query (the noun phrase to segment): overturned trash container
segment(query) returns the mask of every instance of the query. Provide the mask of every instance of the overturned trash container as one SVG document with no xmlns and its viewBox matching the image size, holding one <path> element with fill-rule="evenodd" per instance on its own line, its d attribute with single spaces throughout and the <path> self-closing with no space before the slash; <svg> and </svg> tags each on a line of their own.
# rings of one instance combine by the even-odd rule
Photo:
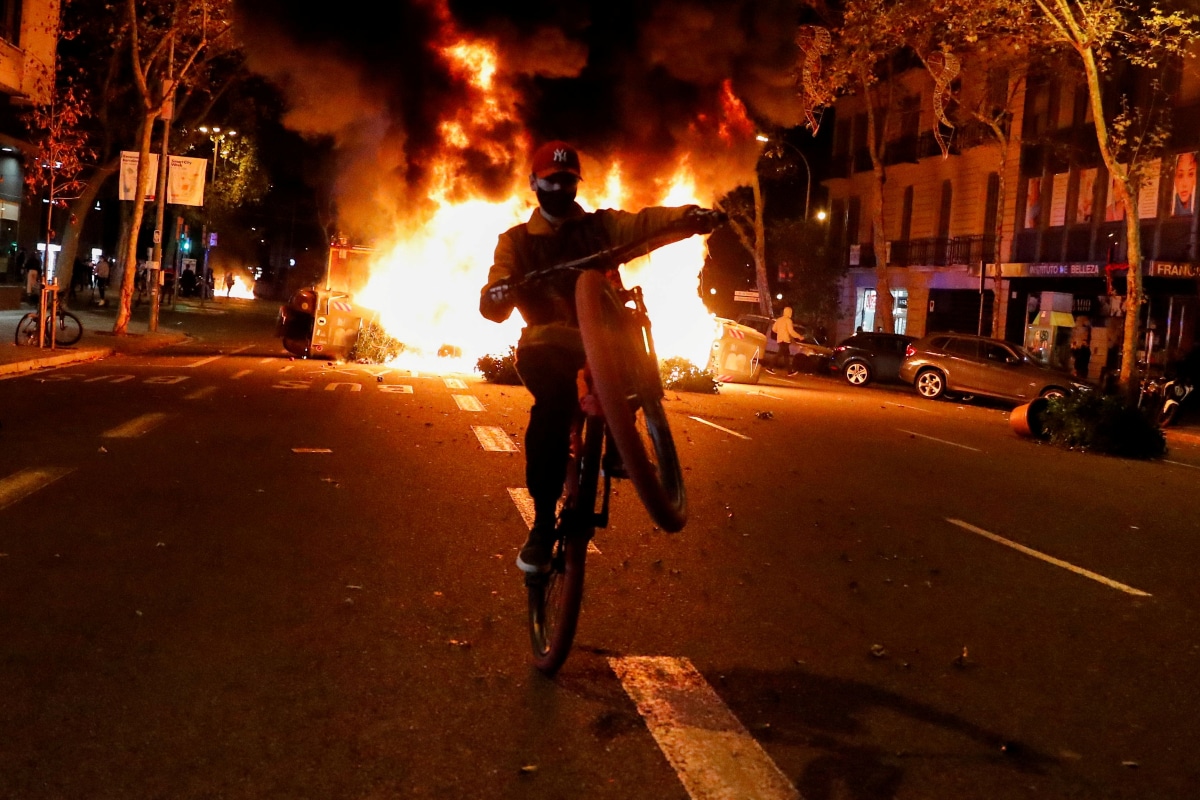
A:
<svg viewBox="0 0 1200 800">
<path fill-rule="evenodd" d="M 357 341 L 362 324 L 362 316 L 347 293 L 308 288 L 298 291 L 280 311 L 276 333 L 282 340 L 284 348 L 294 355 L 304 358 L 326 358 L 336 360 L 346 360 Z"/>
<path fill-rule="evenodd" d="M 727 319 L 718 319 L 719 328 L 717 336 L 712 345 L 708 369 L 713 373 L 716 380 L 723 383 L 744 383 L 753 384 L 758 382 L 763 368 L 762 362 L 766 348 L 767 337 L 755 329 Z"/>
<path fill-rule="evenodd" d="M 1044 397 L 1039 397 L 1028 403 L 1015 407 L 1010 414 L 1010 426 L 1017 434 L 1043 440 L 1050 439 L 1049 434 L 1045 428 L 1045 415 L 1049 405 L 1048 399 Z"/>
</svg>

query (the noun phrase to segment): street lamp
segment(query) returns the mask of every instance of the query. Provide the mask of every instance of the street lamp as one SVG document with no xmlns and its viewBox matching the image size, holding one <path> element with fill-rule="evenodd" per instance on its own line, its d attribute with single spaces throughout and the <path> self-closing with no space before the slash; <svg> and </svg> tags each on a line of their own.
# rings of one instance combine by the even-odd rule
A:
<svg viewBox="0 0 1200 800">
<path fill-rule="evenodd" d="M 756 135 L 756 140 L 762 143 L 772 143 L 786 146 L 799 156 L 805 165 L 807 178 L 806 191 L 803 219 L 807 222 L 811 192 L 811 183 L 812 175 L 810 166 L 805 155 L 797 147 L 782 139 L 774 139 L 761 133 Z"/>
<path fill-rule="evenodd" d="M 223 130 L 218 126 L 200 126 L 198 129 L 203 133 L 208 134 L 210 141 L 213 146 L 213 160 L 211 177 L 211 181 L 215 184 L 218 157 L 223 157 L 222 149 L 224 141 L 227 137 L 232 138 L 237 136 L 237 130 Z"/>
</svg>

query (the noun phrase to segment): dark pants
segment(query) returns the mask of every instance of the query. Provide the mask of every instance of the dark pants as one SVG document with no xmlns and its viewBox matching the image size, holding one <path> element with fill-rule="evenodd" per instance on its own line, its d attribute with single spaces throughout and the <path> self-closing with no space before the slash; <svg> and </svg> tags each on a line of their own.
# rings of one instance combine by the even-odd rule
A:
<svg viewBox="0 0 1200 800">
<path fill-rule="evenodd" d="M 526 470 L 526 483 L 535 506 L 535 526 L 553 526 L 557 502 L 562 493 L 569 454 L 571 422 L 579 407 L 576 377 L 584 362 L 583 354 L 569 348 L 545 344 L 519 346 L 515 361 L 518 374 L 534 398 L 525 440 Z"/>
</svg>

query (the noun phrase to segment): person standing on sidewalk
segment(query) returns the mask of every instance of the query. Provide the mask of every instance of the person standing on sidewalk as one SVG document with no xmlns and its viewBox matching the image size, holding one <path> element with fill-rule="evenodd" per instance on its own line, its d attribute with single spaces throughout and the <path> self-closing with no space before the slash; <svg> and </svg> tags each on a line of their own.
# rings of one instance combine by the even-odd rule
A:
<svg viewBox="0 0 1200 800">
<path fill-rule="evenodd" d="M 1070 350 L 1073 361 L 1073 372 L 1076 377 L 1087 380 L 1090 361 L 1090 347 L 1091 325 L 1087 316 L 1081 315 L 1076 318 L 1076 322 L 1072 330 L 1070 342 Z"/>
<path fill-rule="evenodd" d="M 96 267 L 96 285 L 99 298 L 97 305 L 102 306 L 106 306 L 106 289 L 109 281 L 110 271 L 110 264 L 108 258 L 102 257 L 98 260 Z"/>
</svg>

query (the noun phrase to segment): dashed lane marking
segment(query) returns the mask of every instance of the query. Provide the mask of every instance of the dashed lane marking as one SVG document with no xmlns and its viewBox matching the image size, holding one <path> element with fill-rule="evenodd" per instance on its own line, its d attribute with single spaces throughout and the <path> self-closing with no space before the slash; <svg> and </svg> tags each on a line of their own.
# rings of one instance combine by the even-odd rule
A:
<svg viewBox="0 0 1200 800">
<path fill-rule="evenodd" d="M 74 468 L 64 467 L 51 467 L 49 468 L 27 468 L 0 480 L 0 509 L 4 509 L 31 494 L 48 486 L 60 478 L 72 472 Z"/>
<path fill-rule="evenodd" d="M 137 438 L 152 430 L 168 418 L 169 414 L 157 412 L 142 415 L 102 433 L 103 438 Z"/>
<path fill-rule="evenodd" d="M 745 440 L 750 440 L 751 437 L 724 427 L 694 415 L 689 415 L 691 419 Z"/>
<path fill-rule="evenodd" d="M 609 658 L 609 664 L 638 709 L 651 733 L 693 800 L 800 800 L 800 793 L 716 694 L 687 658 L 630 656 Z"/>
<path fill-rule="evenodd" d="M 509 487 L 508 492 L 524 521 L 527 529 L 532 529 L 535 518 L 535 510 L 532 498 L 527 488 L 521 487 Z M 592 538 L 588 543 L 587 551 L 592 554 L 602 554 Z"/>
<path fill-rule="evenodd" d="M 916 437 L 976 452 L 983 452 L 978 448 L 969 446 L 934 437 L 904 429 L 896 429 L 901 432 Z"/>
<path fill-rule="evenodd" d="M 1164 463 L 1194 469 L 1200 469 L 1200 466 L 1185 463 L 1167 459 L 1163 459 Z"/>
<path fill-rule="evenodd" d="M 298 454 L 327 454 L 332 453 L 332 450 L 328 448 L 292 448 L 291 451 Z"/>
<path fill-rule="evenodd" d="M 442 378 L 447 389 L 466 389 L 467 387 L 466 383 L 461 378 Z"/>
<path fill-rule="evenodd" d="M 485 410 L 483 406 L 475 396 L 471 395 L 464 395 L 456 394 L 452 396 L 460 410 L 475 412 L 481 412 Z"/>
<path fill-rule="evenodd" d="M 252 370 L 247 369 L 243 369 L 232 375 L 231 378 L 235 380 L 246 376 L 247 375 L 251 374 Z"/>
<path fill-rule="evenodd" d="M 185 396 L 184 400 L 195 400 L 204 398 L 212 394 L 217 390 L 217 386 L 207 386 L 198 389 Z"/>
<path fill-rule="evenodd" d="M 505 432 L 502 428 L 493 426 L 472 426 L 473 431 L 485 451 L 516 452 L 519 448 Z"/>
<path fill-rule="evenodd" d="M 1151 597 L 1149 593 L 1136 589 L 1098 574 L 1035 550 L 960 520 L 947 518 L 947 522 L 958 527 L 1043 561 L 1070 571 L 1131 595 L 1143 597 Z"/>
<path fill-rule="evenodd" d="M 233 355 L 244 351 L 250 349 L 249 345 L 233 350 L 229 353 L 219 353 L 213 356 L 200 359 L 190 364 L 184 365 L 187 368 L 193 368 L 205 365 L 213 362 L 228 355 Z"/>
</svg>

